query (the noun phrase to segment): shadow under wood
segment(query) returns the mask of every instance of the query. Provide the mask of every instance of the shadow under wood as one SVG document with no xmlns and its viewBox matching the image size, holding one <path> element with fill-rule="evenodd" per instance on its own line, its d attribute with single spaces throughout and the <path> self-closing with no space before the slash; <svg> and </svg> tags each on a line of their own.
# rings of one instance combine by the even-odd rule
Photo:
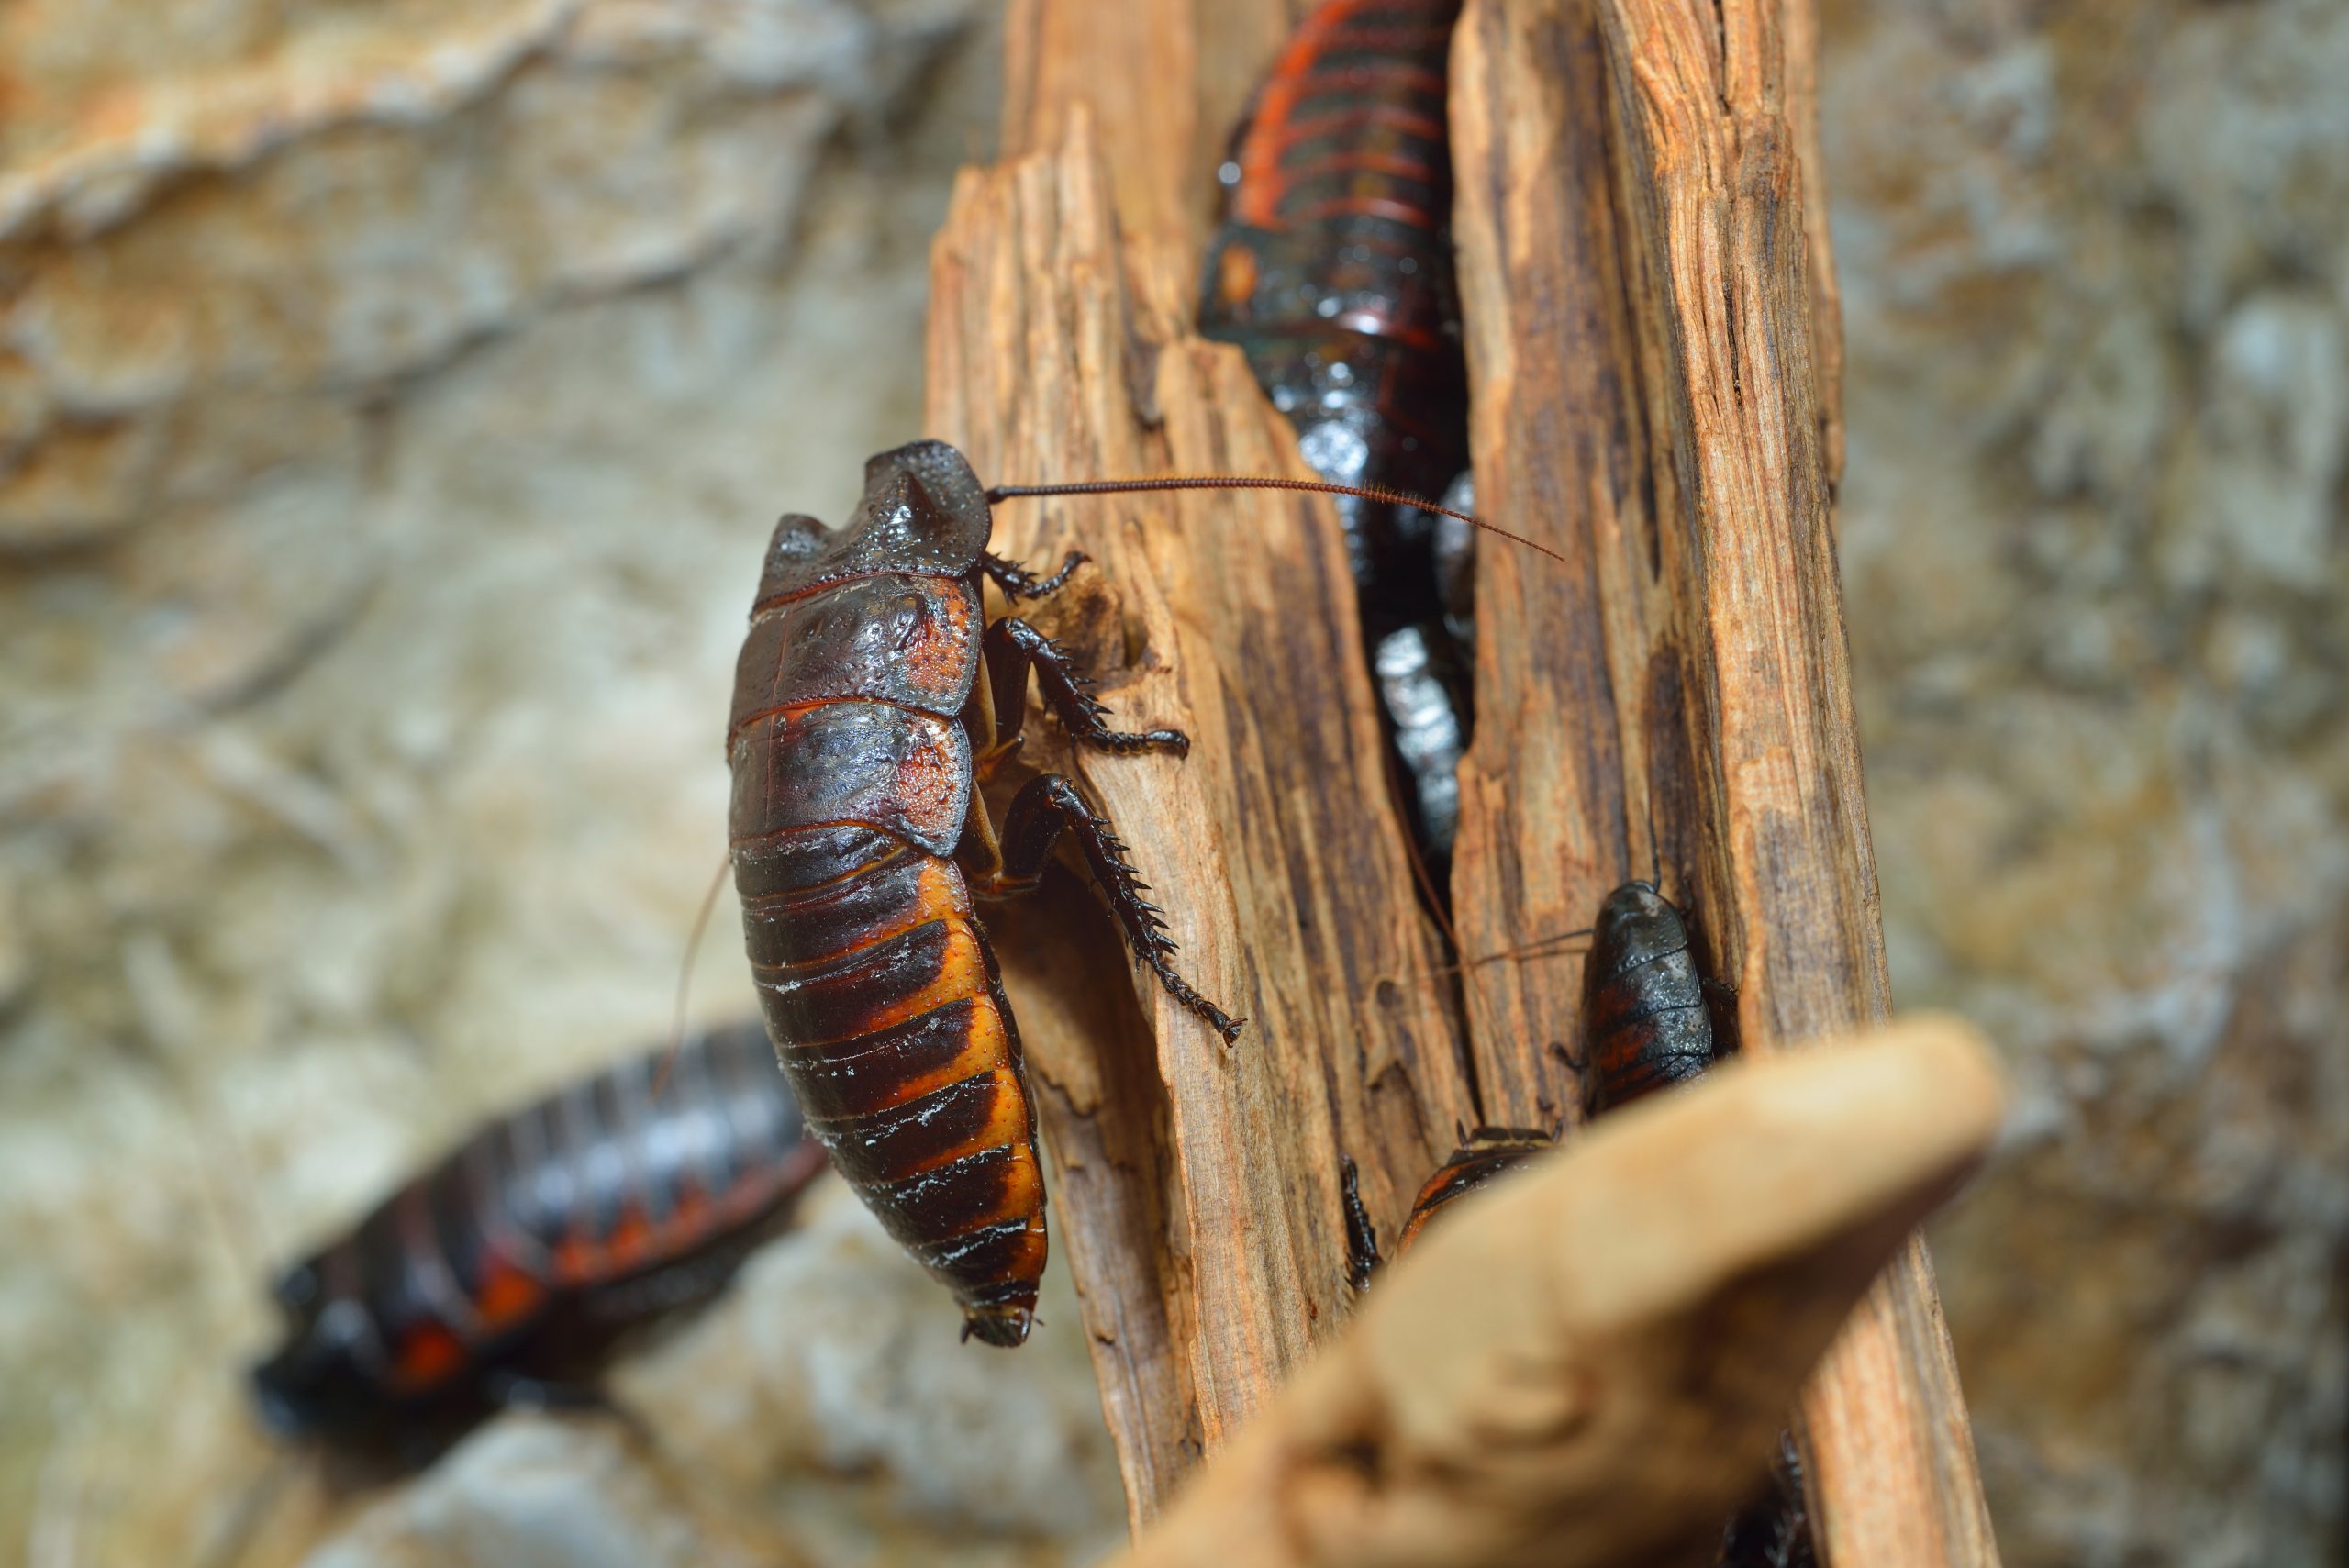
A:
<svg viewBox="0 0 2349 1568">
<path fill-rule="evenodd" d="M 1159 1071 L 1155 1043 L 1127 975 L 1130 962 L 1113 921 L 1085 878 L 1055 862 L 1035 895 L 987 907 L 984 913 L 1018 1025 L 1050 1161 L 1052 1245 L 1078 1284 L 1089 1349 L 1113 1428 L 1128 1421 L 1147 1439 L 1119 1453 L 1132 1521 L 1137 1529 L 1202 1451 L 1192 1378 L 1182 1358 L 1190 1329 L 1171 1320 L 1165 1302 L 1188 1299 L 1181 1217 L 1169 1211 L 1182 1191 L 1173 1168 L 1171 1109 Z M 1086 1278 L 1150 1283 L 1147 1288 L 1086 1293 Z"/>
</svg>

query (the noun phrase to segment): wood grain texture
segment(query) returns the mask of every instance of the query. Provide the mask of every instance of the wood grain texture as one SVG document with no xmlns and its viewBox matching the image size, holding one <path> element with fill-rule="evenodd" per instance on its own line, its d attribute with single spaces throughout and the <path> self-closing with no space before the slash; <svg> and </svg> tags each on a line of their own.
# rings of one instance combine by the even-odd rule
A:
<svg viewBox="0 0 2349 1568">
<path fill-rule="evenodd" d="M 1031 726 L 1029 762 L 1074 775 L 1125 832 L 1197 987 L 1251 1022 L 1230 1048 L 1084 930 L 1105 917 L 1064 905 L 1078 930 L 1023 913 L 1000 943 L 1054 1164 L 1052 1229 L 1080 1287 L 1134 1518 L 1144 1520 L 1201 1451 L 1213 1450 L 1341 1320 L 1346 1291 L 1338 1153 L 1355 1151 L 1375 1214 L 1391 1227 L 1474 1107 L 1436 937 L 1416 906 L 1401 829 L 1390 805 L 1338 520 L 1321 497 L 1229 494 L 1009 502 L 996 508 L 996 551 L 1041 564 L 1081 548 L 1095 561 L 1062 595 L 1022 612 L 1081 652 L 1121 727 L 1184 728 L 1194 741 L 1188 759 L 1069 754 L 1052 726 Z M 1190 338 L 1185 317 L 1196 257 L 1179 242 L 1124 231 L 1122 211 L 1170 212 L 1172 204 L 1119 194 L 1160 176 L 1153 156 L 1121 157 L 1084 97 L 1015 117 L 1058 139 L 962 182 L 933 255 L 927 428 L 961 447 L 990 483 L 1189 472 L 1305 474 L 1288 427 L 1262 401 L 1238 350 Z M 1121 83 L 1170 69 L 1109 28 L 1097 69 L 1060 68 L 1033 76 L 1113 95 Z"/>
<path fill-rule="evenodd" d="M 1814 324 L 1832 285 L 1823 226 L 1806 217 L 1803 147 L 1816 144 L 1807 14 L 1767 0 L 1473 0 L 1455 50 L 1454 142 L 1480 504 L 1501 525 L 1542 538 L 1575 562 L 1559 583 L 1505 550 L 1479 554 L 1479 732 L 1468 769 L 1454 896 L 1474 952 L 1586 923 L 1604 885 L 1660 862 L 1666 889 L 1690 912 L 1708 973 L 1735 984 L 1738 1040 L 1758 1056 L 1885 1018 L 1889 1005 L 1830 517 L 1830 462 L 1841 426 L 1820 389 L 1818 358 L 1839 340 Z M 1814 1496 L 1831 1562 L 1994 1563 L 1964 1408 L 1921 1245 L 1911 1244 L 1879 1283 L 1830 1355 L 1803 1406 Z M 1564 1073 L 1536 1042 L 1578 1038 L 1573 995 L 1539 962 L 1471 969 L 1473 1047 L 1486 1085 L 1546 1103 L 1564 1095 Z"/>
</svg>

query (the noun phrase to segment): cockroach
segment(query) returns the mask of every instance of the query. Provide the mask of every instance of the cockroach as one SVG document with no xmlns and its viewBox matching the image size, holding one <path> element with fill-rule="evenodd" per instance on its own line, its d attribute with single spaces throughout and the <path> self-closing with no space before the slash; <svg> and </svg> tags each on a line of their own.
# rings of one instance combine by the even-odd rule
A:
<svg viewBox="0 0 2349 1568">
<path fill-rule="evenodd" d="M 1467 394 L 1448 228 L 1451 202 L 1446 80 L 1448 44 L 1461 0 L 1329 0 L 1306 17 L 1275 62 L 1221 171 L 1227 212 L 1208 250 L 1198 315 L 1202 336 L 1240 345 L 1267 395 L 1296 427 L 1303 457 L 1325 480 L 1437 495 L 1467 463 Z M 1473 687 L 1458 639 L 1446 622 L 1433 515 L 1419 507 L 1357 498 L 1339 505 L 1390 744 L 1410 786 L 1407 799 L 1419 841 L 1441 869 L 1458 819 L 1456 769 L 1468 740 Z"/>
<path fill-rule="evenodd" d="M 1632 881 L 1615 888 L 1600 906 L 1585 962 L 1583 997 L 1585 1047 L 1577 1066 L 1583 1115 L 1589 1118 L 1698 1075 L 1717 1059 L 1715 1032 L 1686 924 L 1653 882 Z"/>
<path fill-rule="evenodd" d="M 1805 1495 L 1802 1461 L 1791 1433 L 1782 1433 L 1763 1493 L 1726 1526 L 1716 1568 L 1815 1568 L 1818 1557 Z"/>
<path fill-rule="evenodd" d="M 1021 785 L 996 827 L 976 786 L 1020 744 L 1029 677 L 1077 742 L 1114 751 L 1188 751 L 1178 731 L 1114 731 L 1069 652 L 1015 615 L 985 623 L 981 585 L 992 580 L 1011 601 L 1053 593 L 1085 560 L 1074 552 L 1047 578 L 988 553 L 994 503 L 1018 496 L 1219 488 L 1337 491 L 1346 487 L 1281 478 L 1110 480 L 985 490 L 958 450 L 922 440 L 871 459 L 859 506 L 836 534 L 805 515 L 785 516 L 774 534 L 738 665 L 729 736 L 730 854 L 753 973 L 771 1036 L 815 1138 L 891 1234 L 952 1291 L 964 1310 L 964 1337 L 1008 1348 L 1025 1342 L 1047 1253 L 1043 1185 L 1018 1034 L 974 900 L 1032 892 L 1063 834 L 1074 840 L 1134 953 L 1178 1003 L 1232 1042 L 1242 1025 L 1192 987 L 1173 966 L 1175 948 L 1116 832 L 1063 775 L 1043 773 Z"/>
<path fill-rule="evenodd" d="M 756 1019 L 692 1037 L 676 1054 L 673 1081 L 656 1102 L 649 1089 L 662 1051 L 630 1059 L 485 1126 L 375 1207 L 351 1232 L 284 1273 L 273 1291 L 287 1325 L 284 1345 L 251 1371 L 262 1415 L 279 1432 L 371 1443 L 461 1428 L 500 1403 L 558 1396 L 629 1329 L 716 1294 L 824 1166 Z"/>
<path fill-rule="evenodd" d="M 1396 1255 L 1408 1253 L 1424 1229 L 1442 1209 L 1554 1145 L 1553 1135 L 1541 1129 L 1482 1127 L 1464 1135 L 1454 1151 L 1423 1184 L 1396 1241 Z M 1360 1198 L 1357 1170 L 1350 1157 L 1341 1155 L 1341 1189 L 1349 1246 L 1349 1279 L 1356 1291 L 1365 1290 L 1381 1262 L 1375 1229 Z"/>
</svg>

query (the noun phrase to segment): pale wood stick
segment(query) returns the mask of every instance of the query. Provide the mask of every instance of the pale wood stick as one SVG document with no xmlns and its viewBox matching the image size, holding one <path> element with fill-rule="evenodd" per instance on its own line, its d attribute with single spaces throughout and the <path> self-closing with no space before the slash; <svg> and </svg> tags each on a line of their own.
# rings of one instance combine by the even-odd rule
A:
<svg viewBox="0 0 2349 1568">
<path fill-rule="evenodd" d="M 1773 1436 L 1821 1349 L 1911 1229 L 1965 1177 L 1994 1136 L 2005 1099 L 2001 1076 L 1978 1035 L 1956 1019 L 1921 1018 L 1793 1056 L 1731 1065 L 1694 1085 L 1635 1107 L 1443 1214 L 1411 1255 L 1377 1280 L 1359 1318 L 1199 1476 L 1121 1568 L 1596 1568 L 1707 1561 L 1725 1517 L 1760 1481 Z"/>
</svg>

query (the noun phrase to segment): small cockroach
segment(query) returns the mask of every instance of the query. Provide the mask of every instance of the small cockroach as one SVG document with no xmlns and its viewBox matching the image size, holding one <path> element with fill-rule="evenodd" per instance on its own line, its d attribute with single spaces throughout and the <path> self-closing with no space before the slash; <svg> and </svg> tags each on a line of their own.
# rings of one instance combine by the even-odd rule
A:
<svg viewBox="0 0 2349 1568">
<path fill-rule="evenodd" d="M 1584 1051 L 1577 1064 L 1583 1116 L 1586 1120 L 1702 1073 L 1717 1058 L 1716 1036 L 1686 924 L 1653 882 L 1633 881 L 1615 888 L 1601 905 L 1586 958 L 1583 993 Z"/>
<path fill-rule="evenodd" d="M 1483 1127 L 1462 1135 L 1455 1151 L 1425 1181 L 1396 1241 L 1396 1256 L 1407 1254 L 1422 1231 L 1441 1210 L 1473 1191 L 1485 1186 L 1531 1157 L 1554 1146 L 1553 1135 L 1538 1129 Z M 1375 1229 L 1360 1198 L 1358 1172 L 1351 1157 L 1341 1155 L 1341 1188 L 1349 1249 L 1348 1279 L 1357 1291 L 1365 1290 L 1382 1262 Z"/>
<path fill-rule="evenodd" d="M 1448 45 L 1461 0 L 1329 0 L 1306 16 L 1273 64 L 1221 172 L 1227 212 L 1208 249 L 1198 315 L 1202 336 L 1240 345 L 1265 394 L 1297 428 L 1302 456 L 1325 480 L 1437 495 L 1467 465 L 1467 393 L 1448 227 L 1451 205 L 1446 77 Z M 1467 742 L 1473 684 L 1444 602 L 1434 516 L 1417 506 L 1354 497 L 1339 503 L 1384 717 L 1419 839 L 1440 876 L 1458 817 L 1457 766 Z"/>
<path fill-rule="evenodd" d="M 1273 478 L 1120 480 L 985 490 L 959 451 L 925 440 L 872 458 L 859 506 L 837 534 L 804 515 L 785 516 L 774 535 L 738 666 L 729 737 L 730 855 L 755 981 L 776 1051 L 817 1140 L 891 1234 L 952 1291 L 965 1312 L 964 1336 L 1006 1348 L 1025 1342 L 1047 1254 L 1043 1182 L 1018 1036 L 973 899 L 1031 892 L 1062 834 L 1074 840 L 1132 951 L 1178 1002 L 1231 1042 L 1241 1026 L 1178 974 L 1173 944 L 1117 833 L 1064 776 L 1041 774 L 1016 792 L 997 828 L 976 784 L 1020 743 L 1030 674 L 1074 740 L 1115 751 L 1188 750 L 1177 731 L 1115 732 L 1068 652 L 1017 616 L 985 623 L 981 584 L 992 579 L 1011 600 L 1052 593 L 1084 560 L 1074 553 L 1047 579 L 988 553 L 993 503 L 1016 496 L 1204 488 L 1342 489 L 1315 482 Z"/>
<path fill-rule="evenodd" d="M 661 1051 L 606 1070 L 484 1127 L 375 1207 L 351 1232 L 283 1273 L 273 1291 L 287 1324 L 284 1345 L 251 1372 L 262 1417 L 282 1433 L 373 1442 L 466 1424 L 499 1403 L 562 1392 L 629 1327 L 716 1294 L 824 1167 L 756 1020 L 693 1037 L 676 1053 L 673 1082 L 656 1101 L 650 1089 Z"/>
</svg>

